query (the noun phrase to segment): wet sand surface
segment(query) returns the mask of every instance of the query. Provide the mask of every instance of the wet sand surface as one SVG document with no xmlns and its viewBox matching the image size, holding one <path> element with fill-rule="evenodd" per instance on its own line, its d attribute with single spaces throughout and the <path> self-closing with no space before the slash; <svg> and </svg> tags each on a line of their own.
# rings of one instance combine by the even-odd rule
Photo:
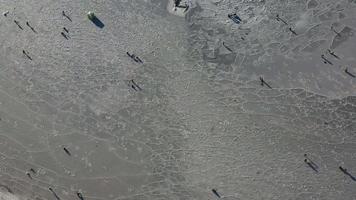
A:
<svg viewBox="0 0 356 200">
<path fill-rule="evenodd" d="M 0 0 L 1 12 L 10 11 L 0 18 L 0 192 L 7 200 L 12 193 L 20 198 L 34 200 L 55 199 L 54 193 L 61 199 L 78 199 L 77 192 L 82 193 L 84 200 L 139 200 L 214 199 L 213 187 L 225 200 L 242 199 L 340 199 L 355 200 L 355 181 L 339 170 L 339 166 L 345 167 L 350 174 L 356 174 L 355 160 L 356 152 L 356 79 L 345 72 L 356 74 L 355 54 L 356 2 L 349 0 L 335 2 L 330 0 L 288 1 L 247 1 L 209 0 L 189 1 L 191 6 L 183 18 L 168 10 L 168 0 L 78 1 L 22 0 L 12 1 Z M 317 173 L 306 164 L 304 153 L 318 166 Z M 237 12 L 242 22 L 235 24 L 226 14 Z M 85 16 L 88 11 L 93 11 L 99 20 L 94 23 Z M 126 51 L 141 58 L 142 64 L 127 56 Z M 261 76 L 272 89 L 260 83 Z M 288 24 L 276 20 L 276 14 Z M 296 31 L 295 36 L 289 29 Z M 66 38 L 60 32 L 65 32 Z"/>
</svg>

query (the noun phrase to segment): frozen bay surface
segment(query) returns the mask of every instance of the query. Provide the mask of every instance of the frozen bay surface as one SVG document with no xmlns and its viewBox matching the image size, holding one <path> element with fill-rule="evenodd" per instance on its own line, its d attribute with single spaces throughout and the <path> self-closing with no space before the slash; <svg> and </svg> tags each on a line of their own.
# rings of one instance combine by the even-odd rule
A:
<svg viewBox="0 0 356 200">
<path fill-rule="evenodd" d="M 10 12 L 0 18 L 0 190 L 4 199 L 46 200 L 51 199 L 78 199 L 78 191 L 87 200 L 196 200 L 217 198 L 211 190 L 215 188 L 224 200 L 247 199 L 255 200 L 298 199 L 354 200 L 356 195 L 354 179 L 340 170 L 340 165 L 356 176 L 356 77 L 355 47 L 356 41 L 356 2 L 352 0 L 269 0 L 201 0 L 189 1 L 190 7 L 184 17 L 175 15 L 164 0 L 108 0 L 104 1 L 34 0 L 0 0 L 0 13 Z M 304 162 L 304 154 L 317 165 L 317 173 Z M 95 24 L 86 17 L 87 11 L 94 11 L 99 21 Z M 240 24 L 235 23 L 226 16 L 235 12 L 242 20 Z M 135 62 L 125 52 L 136 54 L 144 63 Z M 259 84 L 261 76 L 272 88 Z M 60 34 L 64 31 L 67 39 Z"/>
</svg>

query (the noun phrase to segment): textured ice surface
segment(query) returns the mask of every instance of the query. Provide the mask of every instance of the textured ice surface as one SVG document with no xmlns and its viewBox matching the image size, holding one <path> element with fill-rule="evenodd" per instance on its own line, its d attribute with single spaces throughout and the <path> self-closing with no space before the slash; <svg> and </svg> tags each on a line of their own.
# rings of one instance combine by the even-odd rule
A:
<svg viewBox="0 0 356 200">
<path fill-rule="evenodd" d="M 332 1 L 328 0 L 249 0 L 195 0 L 185 18 L 169 14 L 166 0 L 108 0 L 104 1 L 34 0 L 0 0 L 0 14 L 8 10 L 9 14 L 0 18 L 0 192 L 5 196 L 15 195 L 33 200 L 55 199 L 54 192 L 60 199 L 78 199 L 76 193 L 81 192 L 85 200 L 187 200 L 214 199 L 213 188 L 226 200 L 245 199 L 257 200 L 298 199 L 354 200 L 356 182 L 337 169 L 341 165 L 356 176 L 356 84 L 355 79 L 343 72 L 346 67 L 350 73 L 356 74 L 355 54 L 356 2 L 349 0 Z M 93 11 L 105 27 L 99 28 L 85 16 L 88 11 Z M 315 172 L 304 163 L 304 153 L 319 166 L 319 173 Z M 231 21 L 226 15 L 236 12 L 243 21 L 238 25 Z M 141 57 L 143 64 L 137 63 L 126 55 L 127 51 Z M 60 33 L 64 27 L 69 28 L 68 41 Z M 274 89 L 260 86 L 260 76 Z M 143 89 L 135 91 L 131 86 L 132 79 Z M 334 65 L 324 64 L 322 54 Z M 277 14 L 288 24 L 275 20 Z M 61 15 L 63 9 L 72 21 Z M 326 49 L 331 49 L 339 59 L 331 55 Z M 22 54 L 25 49 L 33 61 Z M 293 35 L 288 28 L 294 29 L 298 35 Z M 25 24 L 27 20 L 37 33 Z M 14 20 L 18 21 L 23 30 L 15 24 Z M 63 148 L 67 148 L 71 155 L 67 155 Z"/>
</svg>

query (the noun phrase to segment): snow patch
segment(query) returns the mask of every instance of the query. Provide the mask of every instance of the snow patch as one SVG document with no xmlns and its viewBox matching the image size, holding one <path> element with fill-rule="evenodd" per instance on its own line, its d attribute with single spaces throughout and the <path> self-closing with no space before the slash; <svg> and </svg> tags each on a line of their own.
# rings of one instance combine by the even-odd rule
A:
<svg viewBox="0 0 356 200">
<path fill-rule="evenodd" d="M 304 12 L 306 13 L 301 14 L 300 19 L 296 22 L 295 26 L 295 30 L 299 33 L 305 32 L 308 28 L 309 20 L 310 18 L 310 14 L 308 12 Z"/>
<path fill-rule="evenodd" d="M 0 200 L 30 200 L 28 199 L 23 197 L 17 196 L 8 192 L 1 192 L 0 190 Z"/>
</svg>

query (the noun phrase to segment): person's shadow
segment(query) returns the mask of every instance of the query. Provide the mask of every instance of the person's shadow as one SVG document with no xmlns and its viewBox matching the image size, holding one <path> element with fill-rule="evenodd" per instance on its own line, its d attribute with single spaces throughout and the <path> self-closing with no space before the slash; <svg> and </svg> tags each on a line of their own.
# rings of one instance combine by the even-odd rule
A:
<svg viewBox="0 0 356 200">
<path fill-rule="evenodd" d="M 94 15 L 93 19 L 90 20 L 97 26 L 97 27 L 102 28 L 105 26 L 101 20 L 95 16 Z"/>
<path fill-rule="evenodd" d="M 356 177 L 355 177 L 351 174 L 349 172 L 345 172 L 345 174 L 349 176 L 353 181 L 356 181 Z"/>
<path fill-rule="evenodd" d="M 348 170 L 342 167 L 340 165 L 339 168 L 344 174 L 348 176 L 354 181 L 356 181 L 356 177 L 354 177 L 351 173 L 347 171 Z"/>
</svg>

